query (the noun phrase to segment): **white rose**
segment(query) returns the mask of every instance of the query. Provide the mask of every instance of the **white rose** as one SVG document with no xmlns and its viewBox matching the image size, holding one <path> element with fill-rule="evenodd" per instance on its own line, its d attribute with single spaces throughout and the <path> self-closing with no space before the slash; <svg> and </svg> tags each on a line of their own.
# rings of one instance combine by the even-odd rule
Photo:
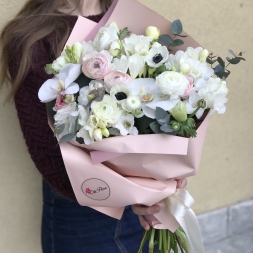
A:
<svg viewBox="0 0 253 253">
<path fill-rule="evenodd" d="M 109 49 L 111 43 L 114 41 L 119 39 L 115 27 L 111 26 L 107 27 L 101 27 L 93 42 L 94 45 L 97 50 L 100 51 L 104 49 Z"/>
<path fill-rule="evenodd" d="M 107 121 L 107 123 L 111 124 L 115 124 L 118 120 L 119 116 L 120 118 L 121 111 L 118 109 L 117 104 L 115 99 L 108 95 L 105 95 L 102 101 L 100 102 L 93 101 L 91 105 L 91 108 L 95 116 L 97 116 L 100 120 L 100 118 Z"/>
<path fill-rule="evenodd" d="M 170 96 L 171 99 L 176 99 L 180 96 L 184 94 L 185 90 L 187 87 L 189 82 L 187 78 L 184 75 L 177 72 L 170 71 L 166 71 L 156 77 L 156 84 L 162 93 Z"/>
</svg>

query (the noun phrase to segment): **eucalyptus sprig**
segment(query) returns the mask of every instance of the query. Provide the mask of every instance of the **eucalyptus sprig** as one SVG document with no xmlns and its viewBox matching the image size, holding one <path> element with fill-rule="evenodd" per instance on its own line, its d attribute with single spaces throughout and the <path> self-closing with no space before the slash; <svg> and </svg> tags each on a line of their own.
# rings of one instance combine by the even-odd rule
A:
<svg viewBox="0 0 253 253">
<path fill-rule="evenodd" d="M 237 55 L 235 54 L 233 50 L 229 49 L 228 52 L 232 55 L 232 59 L 231 57 L 226 57 L 227 65 L 226 62 L 220 57 L 214 56 L 212 52 L 209 56 L 208 56 L 206 61 L 210 64 L 213 69 L 215 74 L 220 78 L 225 80 L 230 74 L 232 72 L 227 69 L 227 68 L 230 64 L 234 65 L 239 64 L 242 60 L 246 62 L 245 58 L 242 57 L 242 52 L 241 52 Z M 216 64 L 215 63 L 219 63 L 214 67 L 213 68 L 213 64 Z"/>
<path fill-rule="evenodd" d="M 174 35 L 173 38 L 168 34 L 164 34 L 159 36 L 158 41 L 161 44 L 165 46 L 167 46 L 168 50 L 171 47 L 175 47 L 180 46 L 184 44 L 184 41 L 181 39 L 176 39 L 176 37 L 181 37 L 183 38 L 188 36 L 184 35 L 181 35 L 183 31 L 183 27 L 181 22 L 180 20 L 176 20 L 172 22 L 171 28 L 170 28 L 173 35 Z"/>
</svg>

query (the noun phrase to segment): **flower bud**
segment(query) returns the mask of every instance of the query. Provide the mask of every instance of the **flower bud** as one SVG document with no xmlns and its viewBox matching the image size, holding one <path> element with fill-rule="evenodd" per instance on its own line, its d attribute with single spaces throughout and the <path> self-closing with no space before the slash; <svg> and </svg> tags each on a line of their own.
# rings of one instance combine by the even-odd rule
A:
<svg viewBox="0 0 253 253">
<path fill-rule="evenodd" d="M 172 66 L 171 71 L 177 72 L 177 71 L 176 67 Z"/>
<path fill-rule="evenodd" d="M 205 63 L 207 58 L 209 54 L 209 53 L 207 49 L 205 49 L 200 52 L 199 61 L 203 63 L 204 61 Z"/>
<path fill-rule="evenodd" d="M 87 122 L 88 126 L 92 128 L 93 129 L 97 128 L 99 120 L 96 116 L 92 115 L 93 116 L 90 116 Z"/>
<path fill-rule="evenodd" d="M 170 111 L 169 109 L 170 114 L 174 117 L 173 118 L 179 122 L 183 122 L 187 120 L 187 113 L 185 104 L 181 101 L 180 101 L 176 104 L 175 108 L 174 106 Z"/>
<path fill-rule="evenodd" d="M 99 119 L 98 127 L 102 129 L 105 128 L 106 128 L 107 124 L 107 121 L 104 119 Z"/>
<path fill-rule="evenodd" d="M 72 54 L 74 58 L 74 62 L 72 63 L 80 63 L 82 57 L 83 47 L 81 43 L 78 42 L 74 44 L 71 49 L 72 49 Z"/>
<path fill-rule="evenodd" d="M 65 104 L 69 104 L 74 103 L 75 100 L 74 95 L 65 95 L 63 101 Z"/>
<path fill-rule="evenodd" d="M 154 38 L 156 40 L 158 39 L 160 35 L 160 30 L 156 27 L 152 26 L 148 26 L 150 27 L 147 27 L 146 32 L 146 36 L 150 36 Z"/>
<path fill-rule="evenodd" d="M 190 70 L 190 68 L 189 64 L 185 63 L 183 63 L 180 65 L 180 69 L 183 75 L 184 74 L 188 74 Z"/>
<path fill-rule="evenodd" d="M 109 137 L 110 134 L 108 129 L 107 128 L 103 128 L 102 127 L 101 132 L 104 137 Z"/>
<path fill-rule="evenodd" d="M 119 29 L 116 23 L 117 22 L 111 22 L 109 26 L 111 26 L 115 28 L 117 32 L 118 33 L 119 33 Z"/>
<path fill-rule="evenodd" d="M 175 131 L 179 130 L 180 128 L 180 124 L 181 123 L 177 122 L 174 121 L 171 126 L 171 128 Z"/>
<path fill-rule="evenodd" d="M 114 57 L 118 56 L 119 55 L 121 50 L 120 49 L 120 45 L 118 41 L 113 41 L 111 45 L 109 50 L 108 50 L 110 54 Z"/>
<path fill-rule="evenodd" d="M 102 139 L 102 133 L 101 129 L 97 128 L 99 129 L 97 129 L 93 132 L 93 136 L 96 141 L 101 141 Z"/>
<path fill-rule="evenodd" d="M 207 105 L 206 101 L 202 99 L 203 100 L 199 100 L 197 103 L 197 106 L 203 109 L 205 109 Z"/>
<path fill-rule="evenodd" d="M 90 101 L 96 98 L 96 95 L 94 94 L 90 94 L 92 95 L 87 95 L 88 100 Z"/>
</svg>

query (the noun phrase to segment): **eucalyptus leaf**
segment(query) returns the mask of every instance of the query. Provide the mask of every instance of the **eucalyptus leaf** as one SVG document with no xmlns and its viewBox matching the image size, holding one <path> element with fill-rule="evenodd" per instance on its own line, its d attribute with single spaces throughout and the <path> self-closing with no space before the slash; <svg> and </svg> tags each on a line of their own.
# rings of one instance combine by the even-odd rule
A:
<svg viewBox="0 0 253 253">
<path fill-rule="evenodd" d="M 225 63 L 221 57 L 218 57 L 217 60 L 222 67 L 224 68 L 225 67 Z"/>
<path fill-rule="evenodd" d="M 168 114 L 165 110 L 159 107 L 156 107 L 155 116 L 157 121 L 158 120 L 165 119 L 165 118 Z"/>
<path fill-rule="evenodd" d="M 103 100 L 104 94 L 100 95 L 100 94 L 97 96 L 96 97 L 94 100 L 98 102 L 101 102 Z"/>
<path fill-rule="evenodd" d="M 230 57 L 226 57 L 226 60 L 229 61 L 232 59 Z"/>
<path fill-rule="evenodd" d="M 231 72 L 228 70 L 224 71 L 214 73 L 218 76 L 218 77 L 222 79 L 225 78 L 225 79 L 229 76 Z"/>
<path fill-rule="evenodd" d="M 168 46 L 173 40 L 171 36 L 167 34 L 166 34 L 159 36 L 158 41 L 158 42 L 163 45 Z"/>
<path fill-rule="evenodd" d="M 159 123 L 155 121 L 155 122 L 150 123 L 150 127 L 155 134 L 163 133 L 163 131 L 161 131 Z"/>
<path fill-rule="evenodd" d="M 183 30 L 183 28 L 182 24 L 180 20 L 176 20 L 172 22 L 171 29 L 172 33 L 175 35 L 181 34 Z"/>
<path fill-rule="evenodd" d="M 56 135 L 57 133 L 58 135 L 62 133 L 63 132 L 65 128 L 65 124 L 63 124 L 59 126 L 56 126 L 54 131 Z"/>
<path fill-rule="evenodd" d="M 228 52 L 232 55 L 236 57 L 235 52 L 234 54 L 233 50 L 229 49 Z"/>
<path fill-rule="evenodd" d="M 91 90 L 93 91 L 90 91 L 88 95 L 91 95 L 96 94 L 102 91 L 105 91 L 105 88 L 103 87 L 99 88 L 98 88 Z"/>
<path fill-rule="evenodd" d="M 214 68 L 213 69 L 215 74 L 219 72 L 223 72 L 224 71 L 224 67 L 219 64 L 220 65 L 218 65 Z"/>
<path fill-rule="evenodd" d="M 175 39 L 177 40 L 173 40 L 169 45 L 169 46 L 174 47 L 180 46 L 184 44 L 184 41 L 180 39 Z"/>
<path fill-rule="evenodd" d="M 171 127 L 170 125 L 164 125 L 160 127 L 161 130 L 166 133 L 170 133 L 174 131 Z"/>
<path fill-rule="evenodd" d="M 239 64 L 241 60 L 244 60 L 245 62 L 245 59 L 240 57 L 236 57 L 230 60 L 228 60 L 228 62 L 234 65 L 238 64 L 238 62 Z"/>
<path fill-rule="evenodd" d="M 212 65 L 213 63 L 211 59 L 209 58 L 207 58 L 206 61 L 208 64 Z"/>
<path fill-rule="evenodd" d="M 75 134 L 74 133 L 70 133 L 70 134 L 65 135 L 60 139 L 59 143 L 62 143 L 70 141 L 75 137 Z"/>
</svg>

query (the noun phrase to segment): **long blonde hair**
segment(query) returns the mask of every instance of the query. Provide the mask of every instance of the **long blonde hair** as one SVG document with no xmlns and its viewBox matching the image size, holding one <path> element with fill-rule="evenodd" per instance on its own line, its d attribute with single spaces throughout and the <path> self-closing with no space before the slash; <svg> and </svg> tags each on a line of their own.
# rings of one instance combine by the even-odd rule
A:
<svg viewBox="0 0 253 253">
<path fill-rule="evenodd" d="M 1 50 L 0 59 L 0 89 L 5 85 L 10 85 L 10 90 L 6 99 L 8 101 L 12 99 L 30 69 L 33 49 L 36 42 L 50 34 L 53 33 L 54 42 L 50 53 L 55 56 L 59 55 L 66 41 L 69 34 L 69 28 L 63 14 L 57 13 L 57 9 L 61 6 L 68 6 L 67 0 L 63 0 L 59 5 L 59 0 L 29 0 L 24 6 L 14 19 L 9 22 L 3 29 L 0 35 L 0 46 Z M 19 65 L 13 81 L 11 78 L 8 68 L 9 64 L 14 60 L 17 54 L 21 54 Z M 104 12 L 108 9 L 112 1 L 113 0 L 100 0 L 101 6 Z M 82 0 L 75 0 L 76 5 L 77 7 L 82 4 Z"/>
</svg>

